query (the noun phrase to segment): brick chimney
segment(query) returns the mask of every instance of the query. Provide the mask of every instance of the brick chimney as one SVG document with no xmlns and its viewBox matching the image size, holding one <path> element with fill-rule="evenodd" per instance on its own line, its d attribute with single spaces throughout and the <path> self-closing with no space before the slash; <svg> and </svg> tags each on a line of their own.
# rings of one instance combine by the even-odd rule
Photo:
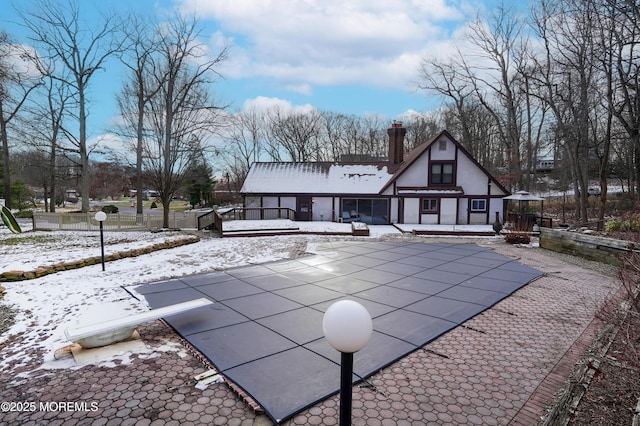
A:
<svg viewBox="0 0 640 426">
<path fill-rule="evenodd" d="M 406 132 L 406 128 L 402 127 L 402 122 L 393 120 L 392 127 L 387 130 L 389 137 L 389 151 L 388 160 L 390 165 L 398 165 L 403 162 L 404 140 Z"/>
</svg>

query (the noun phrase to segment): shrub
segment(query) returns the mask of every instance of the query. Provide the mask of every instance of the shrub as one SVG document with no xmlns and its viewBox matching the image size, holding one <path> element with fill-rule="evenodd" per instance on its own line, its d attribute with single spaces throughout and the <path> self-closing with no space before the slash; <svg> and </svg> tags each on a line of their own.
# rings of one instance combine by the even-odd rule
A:
<svg viewBox="0 0 640 426">
<path fill-rule="evenodd" d="M 530 243 L 531 239 L 529 234 L 528 233 L 518 232 L 507 232 L 509 233 L 505 233 L 505 241 L 510 244 L 526 244 Z"/>
<path fill-rule="evenodd" d="M 613 218 L 607 221 L 605 227 L 606 231 L 611 232 L 640 232 L 640 214 L 628 214 L 617 218 Z"/>
<path fill-rule="evenodd" d="M 530 231 L 529 224 L 525 222 L 526 223 L 521 223 L 517 226 L 505 232 L 505 242 L 512 244 L 526 244 L 530 243 L 531 239 L 531 235 L 528 231 Z"/>
<path fill-rule="evenodd" d="M 109 214 L 113 214 L 118 213 L 119 210 L 117 206 L 113 205 L 104 205 L 101 210 L 105 213 Z"/>
<path fill-rule="evenodd" d="M 605 230 L 608 232 L 618 232 L 621 230 L 622 226 L 622 221 L 616 218 L 611 218 L 613 219 L 608 220 L 605 225 Z"/>
<path fill-rule="evenodd" d="M 623 348 L 615 352 L 616 361 L 635 369 L 640 368 L 640 352 L 636 344 L 640 339 L 640 298 L 637 290 L 640 285 L 640 253 L 632 253 L 623 257 L 623 264 L 617 274 L 622 284 L 620 291 L 610 294 L 601 305 L 595 316 L 622 336 Z"/>
</svg>

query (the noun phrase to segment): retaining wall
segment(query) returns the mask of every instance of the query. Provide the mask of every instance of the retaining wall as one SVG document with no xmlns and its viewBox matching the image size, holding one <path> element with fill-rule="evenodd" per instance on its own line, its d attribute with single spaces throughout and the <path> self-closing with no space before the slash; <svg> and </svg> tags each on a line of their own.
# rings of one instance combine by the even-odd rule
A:
<svg viewBox="0 0 640 426">
<path fill-rule="evenodd" d="M 553 251 L 579 256 L 588 259 L 618 266 L 622 264 L 622 256 L 633 251 L 640 252 L 640 247 L 635 246 L 633 242 L 609 238 L 564 230 L 560 230 L 545 228 L 541 228 L 540 239 L 540 247 Z"/>
</svg>

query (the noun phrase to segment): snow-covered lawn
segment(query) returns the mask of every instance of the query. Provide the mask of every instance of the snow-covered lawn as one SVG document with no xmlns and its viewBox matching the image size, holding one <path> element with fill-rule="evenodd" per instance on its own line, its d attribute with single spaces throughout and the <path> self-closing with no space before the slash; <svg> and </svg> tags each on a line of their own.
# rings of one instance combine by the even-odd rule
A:
<svg viewBox="0 0 640 426">
<path fill-rule="evenodd" d="M 316 235 L 292 235 L 271 237 L 204 238 L 196 243 L 106 263 L 105 272 L 99 264 L 78 269 L 60 272 L 31 280 L 0 283 L 7 290 L 0 302 L 0 307 L 10 307 L 17 312 L 13 325 L 7 316 L 0 316 L 4 323 L 0 330 L 9 327 L 0 337 L 0 372 L 8 373 L 37 363 L 45 368 L 73 367 L 73 360 L 53 360 L 54 351 L 69 344 L 64 337 L 64 330 L 68 327 L 91 319 L 108 304 L 112 310 L 137 312 L 147 310 L 146 306 L 132 297 L 124 287 L 182 276 L 289 258 L 295 252 L 305 251 L 309 243 L 345 238 Z M 100 237 L 98 232 L 79 232 L 59 231 L 51 232 L 31 231 L 28 223 L 21 223 L 24 233 L 12 235 L 6 227 L 0 227 L 0 273 L 14 270 L 32 271 L 39 267 L 100 256 Z M 104 232 L 105 254 L 150 246 L 164 241 L 184 237 L 184 232 Z M 320 229 L 330 230 L 351 225 L 325 223 L 324 226 L 310 223 L 306 228 L 310 232 Z M 400 233 L 391 226 L 378 228 L 376 236 L 388 233 Z M 127 362 L 128 354 L 124 354 L 120 362 Z M 167 348 L 167 350 L 181 350 L 181 348 Z"/>
</svg>

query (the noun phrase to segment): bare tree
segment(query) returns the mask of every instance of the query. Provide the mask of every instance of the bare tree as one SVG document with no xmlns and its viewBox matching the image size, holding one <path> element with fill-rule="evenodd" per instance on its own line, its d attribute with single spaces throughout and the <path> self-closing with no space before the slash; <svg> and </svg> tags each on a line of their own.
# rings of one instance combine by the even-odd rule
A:
<svg viewBox="0 0 640 426">
<path fill-rule="evenodd" d="M 624 51 L 623 45 L 629 40 L 633 40 L 633 36 L 627 39 L 625 33 L 625 41 L 621 43 L 619 37 L 627 31 L 618 29 L 620 25 L 615 4 L 617 0 L 611 3 L 607 0 L 602 4 L 597 4 L 601 0 L 594 0 L 598 11 L 595 15 L 598 24 L 594 26 L 595 38 L 600 65 L 602 69 L 602 81 L 600 85 L 603 93 L 599 107 L 600 112 L 593 121 L 595 125 L 593 132 L 595 136 L 595 154 L 598 158 L 599 168 L 598 174 L 601 191 L 598 212 L 598 227 L 603 225 L 606 209 L 608 190 L 607 175 L 609 171 L 609 162 L 615 124 L 614 117 L 621 112 L 618 101 L 614 100 L 620 95 L 616 93 L 617 77 L 618 73 L 621 69 L 617 67 Z M 623 87 L 622 94 L 626 92 Z M 633 31 L 627 35 L 633 35 Z"/>
<path fill-rule="evenodd" d="M 509 171 L 510 183 L 522 188 L 525 187 L 521 153 L 521 141 L 524 126 L 531 126 L 523 116 L 522 105 L 524 93 L 521 89 L 523 63 L 528 57 L 528 45 L 523 29 L 525 24 L 515 11 L 502 5 L 496 11 L 488 22 L 478 19 L 470 25 L 469 41 L 479 49 L 479 56 L 473 64 L 463 58 L 464 70 L 478 100 L 493 117 L 498 134 L 504 146 L 506 164 Z"/>
<path fill-rule="evenodd" d="M 321 127 L 321 123 L 322 115 L 315 110 L 307 112 L 286 112 L 279 108 L 273 108 L 268 113 L 268 123 L 269 141 L 267 149 L 272 158 L 277 161 L 305 162 L 318 160 L 320 148 L 318 143 Z"/>
<path fill-rule="evenodd" d="M 640 6 L 635 0 L 601 0 L 603 12 L 598 15 L 602 32 L 601 38 L 602 42 L 603 64 L 611 81 L 609 83 L 610 90 L 606 97 L 611 112 L 627 134 L 629 142 L 629 175 L 631 180 L 629 189 L 632 197 L 640 199 L 640 66 L 640 54 L 637 50 L 640 46 Z"/>
<path fill-rule="evenodd" d="M 439 118 L 434 114 L 415 114 L 403 120 L 403 125 L 407 130 L 405 138 L 405 150 L 408 151 L 424 143 L 432 137 L 438 134 L 442 127 Z"/>
<path fill-rule="evenodd" d="M 30 93 L 42 83 L 39 76 L 33 73 L 33 63 L 31 57 L 24 48 L 11 41 L 6 33 L 0 31 L 0 140 L 2 144 L 2 153 L 3 187 L 4 202 L 7 207 L 11 209 L 11 170 L 8 128 L 9 123 L 17 117 L 18 113 L 26 101 Z"/>
<path fill-rule="evenodd" d="M 348 156 L 345 158 L 355 158 L 362 157 L 366 152 L 364 148 L 365 131 L 363 119 L 360 117 L 349 116 L 344 122 L 343 128 L 341 130 L 343 142 L 340 155 L 340 157 L 335 160 L 340 160 L 344 154 Z"/>
<path fill-rule="evenodd" d="M 579 0 L 542 0 L 540 7 L 535 16 L 535 22 L 545 50 L 544 57 L 537 61 L 536 76 L 535 83 L 542 100 L 547 104 L 554 117 L 557 136 L 562 145 L 562 151 L 569 160 L 578 206 L 576 218 L 585 222 L 588 218 L 588 200 L 590 148 L 594 146 L 591 120 L 599 102 L 598 79 L 599 70 L 594 41 L 595 16 L 593 3 Z"/>
<path fill-rule="evenodd" d="M 470 113 L 472 109 L 469 104 L 477 103 L 474 98 L 473 86 L 469 83 L 464 75 L 460 71 L 464 66 L 457 61 L 456 57 L 451 57 L 445 61 L 434 58 L 423 58 L 419 72 L 420 81 L 419 88 L 428 92 L 435 93 L 445 98 L 445 103 L 449 103 L 448 111 L 454 114 L 459 126 L 459 132 L 461 140 L 465 141 L 468 147 L 472 147 L 477 145 L 481 142 L 476 140 L 471 129 L 473 121 Z M 462 52 L 457 52 L 457 57 L 462 57 Z"/>
<path fill-rule="evenodd" d="M 64 122 L 67 117 L 69 105 L 73 100 L 68 86 L 48 75 L 44 77 L 43 82 L 38 91 L 37 96 L 28 106 L 27 113 L 21 122 L 23 139 L 30 142 L 34 149 L 42 153 L 42 164 L 38 165 L 46 170 L 46 178 L 43 182 L 45 211 L 55 212 L 55 202 L 58 180 L 58 156 L 60 149 L 58 145 L 59 138 L 63 135 Z"/>
<path fill-rule="evenodd" d="M 495 113 L 486 108 L 487 102 L 483 105 L 478 98 L 476 90 L 481 84 L 470 81 L 475 78 L 466 71 L 469 65 L 464 62 L 464 55 L 461 51 L 457 51 L 454 56 L 444 60 L 433 58 L 423 58 L 419 72 L 421 82 L 419 88 L 430 93 L 435 93 L 443 97 L 445 103 L 441 109 L 444 127 L 457 137 L 461 143 L 482 165 L 496 174 L 506 185 L 514 180 L 510 177 L 509 167 L 503 167 L 506 162 L 504 152 L 504 134 L 496 124 Z"/>
<path fill-rule="evenodd" d="M 261 159 L 266 129 L 263 114 L 254 108 L 251 108 L 240 112 L 234 116 L 230 118 L 232 124 L 224 139 L 226 144 L 225 148 L 222 152 L 217 151 L 223 158 L 226 167 L 234 176 L 234 180 L 238 182 L 243 182 L 252 164 Z"/>
<path fill-rule="evenodd" d="M 120 51 L 122 43 L 117 39 L 117 27 L 115 15 L 102 15 L 102 20 L 94 26 L 90 27 L 81 19 L 79 6 L 74 0 L 70 0 L 65 5 L 55 2 L 40 0 L 30 12 L 19 12 L 24 24 L 32 33 L 31 38 L 55 66 L 48 67 L 53 71 L 52 76 L 72 88 L 76 101 L 77 111 L 78 133 L 66 132 L 79 154 L 81 171 L 80 189 L 82 200 L 82 211 L 86 213 L 89 209 L 89 150 L 87 146 L 87 95 L 91 80 L 96 71 L 102 68 L 107 58 Z M 63 73 L 57 73 L 59 68 Z"/>
<path fill-rule="evenodd" d="M 47 203 L 46 199 L 50 196 L 49 179 L 49 159 L 46 152 L 35 148 L 27 148 L 27 149 L 16 153 L 12 155 L 12 160 L 20 165 L 19 169 L 15 171 L 19 180 L 35 187 L 42 187 L 45 203 Z"/>
<path fill-rule="evenodd" d="M 344 154 L 348 154 L 348 148 L 349 142 L 346 137 L 346 129 L 355 118 L 351 116 L 339 113 L 328 111 L 321 111 L 322 119 L 322 137 L 325 142 L 327 153 L 330 160 L 336 161 L 340 161 Z"/>
<path fill-rule="evenodd" d="M 495 146 L 489 142 L 489 138 L 501 142 L 498 151 L 501 155 L 500 163 L 504 163 L 501 181 L 508 186 L 528 189 L 530 183 L 527 172 L 531 169 L 537 156 L 537 147 L 535 141 L 539 140 L 541 116 L 535 110 L 527 93 L 526 77 L 523 73 L 530 53 L 525 28 L 526 22 L 513 10 L 503 6 L 497 8 L 488 21 L 480 17 L 469 25 L 468 39 L 474 53 L 470 54 L 459 50 L 452 56 L 444 60 L 429 58 L 423 59 L 419 73 L 421 81 L 420 88 L 440 95 L 449 101 L 448 114 L 455 113 L 461 138 L 466 147 L 489 168 L 498 169 L 488 165 L 488 160 L 496 156 L 487 149 L 495 150 Z M 487 131 L 486 119 L 492 123 L 491 130 Z M 479 111 L 479 107 L 485 110 L 486 114 Z"/>
<path fill-rule="evenodd" d="M 362 135 L 362 146 L 360 153 L 374 157 L 383 157 L 388 155 L 388 137 L 386 133 L 387 126 L 387 120 L 380 115 L 376 114 L 366 115 L 361 121 L 363 134 Z"/>
<path fill-rule="evenodd" d="M 145 169 L 150 173 L 155 188 L 159 193 L 164 211 L 163 226 L 168 227 L 170 202 L 174 194 L 181 188 L 185 173 L 191 162 L 199 158 L 209 137 L 220 124 L 218 119 L 222 106 L 214 104 L 208 89 L 219 75 L 217 68 L 227 58 L 228 48 L 224 47 L 212 57 L 208 56 L 206 50 L 198 41 L 199 33 L 196 19 L 188 21 L 180 16 L 162 28 L 160 35 L 160 53 L 152 77 L 154 82 L 161 87 L 157 95 L 150 100 L 148 114 L 152 135 L 145 143 Z"/>
<path fill-rule="evenodd" d="M 159 92 L 165 82 L 163 78 L 167 76 L 157 72 L 156 65 L 160 51 L 161 39 L 154 23 L 139 16 L 132 16 L 124 26 L 123 30 L 126 35 L 127 48 L 121 58 L 122 62 L 129 70 L 128 80 L 124 84 L 118 97 L 118 102 L 124 122 L 121 129 L 125 137 L 130 137 L 135 140 L 136 166 L 135 186 L 136 190 L 136 211 L 139 216 L 143 213 L 144 186 L 143 171 L 143 150 L 144 146 L 146 113 L 150 102 Z M 160 80 L 153 79 L 153 75 L 159 75 Z"/>
</svg>

